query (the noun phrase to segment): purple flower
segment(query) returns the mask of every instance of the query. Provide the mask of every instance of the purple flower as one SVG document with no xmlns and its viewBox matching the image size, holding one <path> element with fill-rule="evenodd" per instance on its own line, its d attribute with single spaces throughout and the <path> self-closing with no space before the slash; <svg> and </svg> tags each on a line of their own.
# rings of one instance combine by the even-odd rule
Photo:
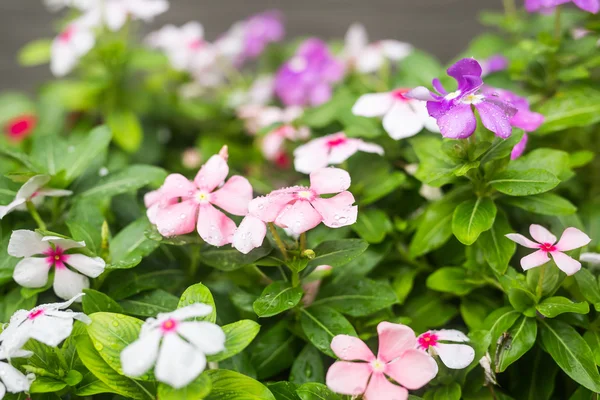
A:
<svg viewBox="0 0 600 400">
<path fill-rule="evenodd" d="M 528 135 L 525 133 L 522 138 L 513 148 L 511 152 L 511 160 L 514 160 L 520 157 L 523 153 L 525 151 L 528 140 Z"/>
<path fill-rule="evenodd" d="M 244 54 L 246 58 L 256 58 L 261 54 L 269 43 L 281 41 L 285 33 L 281 14 L 275 10 L 271 10 L 251 16 L 247 19 L 245 25 L 245 39 Z"/>
<path fill-rule="evenodd" d="M 517 113 L 511 118 L 510 123 L 513 127 L 517 127 L 527 132 L 532 132 L 538 129 L 540 125 L 544 122 L 544 117 L 542 114 L 531 111 L 529 103 L 524 97 L 519 96 L 512 92 L 507 90 L 494 88 L 484 88 L 483 93 L 490 97 L 494 96 L 498 99 L 509 104 L 517 109 Z"/>
<path fill-rule="evenodd" d="M 332 56 L 326 44 L 318 39 L 312 38 L 306 40 L 300 47 L 293 58 L 284 63 L 277 73 L 275 80 L 275 91 L 277 95 L 286 106 L 304 106 L 308 105 L 315 106 L 325 103 L 331 98 L 332 90 L 332 84 L 342 79 L 344 74 L 344 64 Z"/>
<path fill-rule="evenodd" d="M 438 93 L 434 93 L 423 87 L 414 88 L 406 96 L 427 101 L 427 108 L 430 116 L 436 119 L 441 132 L 444 137 L 456 139 L 466 138 L 472 135 L 476 128 L 477 120 L 474 114 L 473 106 L 478 111 L 481 121 L 486 128 L 502 138 L 507 138 L 512 134 L 511 118 L 517 113 L 517 109 L 497 96 L 485 94 L 480 90 L 483 84 L 482 77 L 482 69 L 479 63 L 473 58 L 466 58 L 457 62 L 447 70 L 448 75 L 455 79 L 458 84 L 458 90 L 448 93 L 437 78 L 433 80 L 433 87 Z"/>
<path fill-rule="evenodd" d="M 559 5 L 571 2 L 581 9 L 589 12 L 594 14 L 600 12 L 600 0 L 525 0 L 525 7 L 528 12 L 540 12 L 545 13 L 553 11 L 554 8 Z"/>
<path fill-rule="evenodd" d="M 490 57 L 482 62 L 482 68 L 483 72 L 482 76 L 486 76 L 492 73 L 503 71 L 507 69 L 509 63 L 507 59 L 503 56 L 499 54 Z"/>
</svg>

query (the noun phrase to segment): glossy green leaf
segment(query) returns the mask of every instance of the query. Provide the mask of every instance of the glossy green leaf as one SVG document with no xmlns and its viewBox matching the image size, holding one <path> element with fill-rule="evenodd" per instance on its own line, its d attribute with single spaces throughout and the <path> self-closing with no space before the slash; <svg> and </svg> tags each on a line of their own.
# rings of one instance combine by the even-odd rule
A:
<svg viewBox="0 0 600 400">
<path fill-rule="evenodd" d="M 531 169 L 523 171 L 507 171 L 501 172 L 493 176 L 489 183 L 492 187 L 502 193 L 512 196 L 530 196 L 546 192 L 557 186 L 560 182 L 558 178 L 551 173 L 544 170 L 536 169 Z"/>
<path fill-rule="evenodd" d="M 254 339 L 258 334 L 260 330 L 260 325 L 254 321 L 248 320 L 240 320 L 233 323 L 222 326 L 224 332 L 226 337 L 225 350 L 219 353 L 207 357 L 209 361 L 218 362 L 230 358 L 244 350 Z"/>
<path fill-rule="evenodd" d="M 456 267 L 444 267 L 437 270 L 428 276 L 426 284 L 428 288 L 440 292 L 451 293 L 460 296 L 464 296 L 476 288 L 485 284 L 485 282 L 472 276 L 466 268 Z"/>
<path fill-rule="evenodd" d="M 122 269 L 133 268 L 141 262 L 142 258 L 147 256 L 153 252 L 161 243 L 148 238 L 145 234 L 146 230 L 150 229 L 151 224 L 145 216 L 131 223 L 117 234 L 110 242 L 110 251 L 111 263 L 106 267 L 109 269 Z"/>
<path fill-rule="evenodd" d="M 491 229 L 482 233 L 477 243 L 482 252 L 485 259 L 494 272 L 500 275 L 504 274 L 513 255 L 516 249 L 516 244 L 512 241 L 505 237 L 506 234 L 514 232 L 508 221 L 505 213 L 500 210 L 497 214 L 494 224 Z"/>
<path fill-rule="evenodd" d="M 357 317 L 368 315 L 390 306 L 396 303 L 397 299 L 393 290 L 390 284 L 386 282 L 380 282 L 367 279 L 362 279 L 357 281 L 343 281 L 323 287 L 320 291 L 317 299 L 312 305 L 326 306 L 330 307 L 344 314 Z"/>
<path fill-rule="evenodd" d="M 23 66 L 35 66 L 44 64 L 49 62 L 51 55 L 51 51 L 52 39 L 39 39 L 28 43 L 20 49 L 18 56 L 18 62 Z"/>
<path fill-rule="evenodd" d="M 468 200 L 460 204 L 454 211 L 452 221 L 452 230 L 457 239 L 466 245 L 471 245 L 476 241 L 481 233 L 490 229 L 494 222 L 497 210 L 493 200 L 487 197 L 479 197 L 476 199 Z"/>
<path fill-rule="evenodd" d="M 548 298 L 542 301 L 537 307 L 538 312 L 548 318 L 553 318 L 564 313 L 572 313 L 585 314 L 589 313 L 589 304 L 586 302 L 574 302 L 567 298 L 559 296 Z"/>
<path fill-rule="evenodd" d="M 318 245 L 314 250 L 316 257 L 308 263 L 309 268 L 313 266 L 325 265 L 329 265 L 333 267 L 340 267 L 350 262 L 362 254 L 368 248 L 368 243 L 361 239 L 343 239 L 339 240 L 334 240 L 326 241 Z"/>
<path fill-rule="evenodd" d="M 370 209 L 360 212 L 356 223 L 352 225 L 352 229 L 363 239 L 369 243 L 381 243 L 385 238 L 386 234 L 393 230 L 393 226 L 386 213 L 377 209 Z"/>
<path fill-rule="evenodd" d="M 515 322 L 508 332 L 510 336 L 510 344 L 506 347 L 501 349 L 500 354 L 495 356 L 499 363 L 496 366 L 497 372 L 504 372 L 510 365 L 518 360 L 534 346 L 537 335 L 537 324 L 534 318 L 522 316 L 520 319 Z"/>
<path fill-rule="evenodd" d="M 98 312 L 105 312 L 122 313 L 123 311 L 122 307 L 115 301 L 104 293 L 91 289 L 84 289 L 83 291 L 85 295 L 82 300 L 83 309 L 86 314 L 92 314 Z"/>
<path fill-rule="evenodd" d="M 330 347 L 331 341 L 336 335 L 343 334 L 353 336 L 357 336 L 355 331 L 352 325 L 343 315 L 331 308 L 322 306 L 320 307 L 311 307 L 307 309 L 303 309 L 300 320 L 303 331 L 310 342 L 318 349 L 331 357 L 336 357 Z"/>
<path fill-rule="evenodd" d="M 193 304 L 200 303 L 208 305 L 212 307 L 212 311 L 209 315 L 202 317 L 196 317 L 195 320 L 202 321 L 208 321 L 214 323 L 216 322 L 216 314 L 217 312 L 214 299 L 209 289 L 201 283 L 197 283 L 187 288 L 181 296 L 177 308 L 182 308 Z"/>
<path fill-rule="evenodd" d="M 320 383 L 310 382 L 311 383 L 306 383 L 300 386 L 296 391 L 301 400 L 342 400 L 342 396 L 332 391 L 326 386 Z"/>
<path fill-rule="evenodd" d="M 600 311 L 600 288 L 598 282 L 596 278 L 588 269 L 582 268 L 574 275 L 575 280 L 579 289 L 586 300 L 593 304 L 596 310 L 596 311 Z"/>
<path fill-rule="evenodd" d="M 204 372 L 212 380 L 212 391 L 206 399 L 211 400 L 276 400 L 272 393 L 261 383 L 251 378 L 233 371 L 216 369 L 218 370 L 211 370 Z"/>
<path fill-rule="evenodd" d="M 107 123 L 113 134 L 113 139 L 116 144 L 124 150 L 128 152 L 133 152 L 137 151 L 141 144 L 143 137 L 143 131 L 140 122 L 135 114 L 129 110 L 114 110 L 107 115 Z"/>
<path fill-rule="evenodd" d="M 311 344 L 307 344 L 296 358 L 290 372 L 290 381 L 296 384 L 301 385 L 308 382 L 312 382 L 325 383 L 325 373 L 322 356 L 318 349 Z"/>
<path fill-rule="evenodd" d="M 296 306 L 301 300 L 303 295 L 303 291 L 301 287 L 292 287 L 290 283 L 286 282 L 274 282 L 265 288 L 260 296 L 253 302 L 253 308 L 256 314 L 260 317 L 270 317 L 279 314 Z"/>
<path fill-rule="evenodd" d="M 266 240 L 264 245 L 253 250 L 247 254 L 240 253 L 240 252 L 233 248 L 216 248 L 212 247 L 203 252 L 202 253 L 202 262 L 212 267 L 222 271 L 233 271 L 255 263 L 258 260 L 268 255 L 272 249 Z"/>
<path fill-rule="evenodd" d="M 555 216 L 564 215 L 571 215 L 577 211 L 577 207 L 567 200 L 560 196 L 550 193 L 544 193 L 535 196 L 515 197 L 507 197 L 503 199 L 504 203 L 517 207 L 536 214 Z"/>
<path fill-rule="evenodd" d="M 545 116 L 544 124 L 537 130 L 537 133 L 545 134 L 574 127 L 582 127 L 590 125 L 600 120 L 600 91 L 591 87 L 577 87 L 564 89 L 558 92 L 549 100 L 545 102 L 536 110 Z"/>
<path fill-rule="evenodd" d="M 140 294 L 121 301 L 120 305 L 127 314 L 143 317 L 154 317 L 159 313 L 166 313 L 174 311 L 177 307 L 179 302 L 179 298 L 161 289 L 157 289 L 152 291 L 140 293 Z"/>
<path fill-rule="evenodd" d="M 111 132 L 106 126 L 99 126 L 90 132 L 83 141 L 74 146 L 73 150 L 69 150 L 65 156 L 64 154 L 65 159 L 64 163 L 65 167 L 65 176 L 64 178 L 66 182 L 71 182 L 82 174 L 85 170 L 101 153 L 107 149 L 111 139 Z"/>
<path fill-rule="evenodd" d="M 132 165 L 117 172 L 108 175 L 104 177 L 93 187 L 83 192 L 80 196 L 85 199 L 100 198 L 109 198 L 124 193 L 135 191 L 147 185 L 158 185 L 162 184 L 167 174 L 163 169 L 157 167 L 146 165 Z"/>
<path fill-rule="evenodd" d="M 212 390 L 212 383 L 211 379 L 207 373 L 203 373 L 185 387 L 178 389 L 173 388 L 167 384 L 163 383 L 158 383 L 158 398 L 162 400 L 198 400 L 206 398 Z"/>
</svg>

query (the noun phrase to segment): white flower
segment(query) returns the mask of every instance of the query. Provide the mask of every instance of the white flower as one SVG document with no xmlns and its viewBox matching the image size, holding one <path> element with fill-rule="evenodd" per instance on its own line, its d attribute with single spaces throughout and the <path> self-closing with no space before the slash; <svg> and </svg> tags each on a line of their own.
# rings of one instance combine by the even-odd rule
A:
<svg viewBox="0 0 600 400">
<path fill-rule="evenodd" d="M 409 90 L 407 89 L 398 89 L 390 92 L 367 94 L 360 97 L 354 105 L 352 109 L 354 115 L 366 117 L 372 117 L 383 116 L 383 126 L 387 133 L 395 140 L 402 139 L 413 136 L 420 132 L 424 127 L 433 132 L 439 132 L 439 128 L 435 119 L 429 116 L 425 102 L 418 100 L 408 98 L 404 96 Z"/>
<path fill-rule="evenodd" d="M 498 384 L 496 378 L 496 376 L 491 366 L 491 357 L 488 351 L 479 361 L 480 366 L 483 368 L 485 376 L 485 385 L 483 386 L 486 386 L 490 384 L 496 385 Z"/>
<path fill-rule="evenodd" d="M 48 188 L 44 186 L 50 181 L 50 176 L 44 175 L 38 175 L 31 178 L 20 188 L 12 202 L 4 206 L 0 206 L 0 220 L 9 213 L 14 210 L 24 209 L 24 206 L 27 201 L 31 201 L 37 205 L 41 204 L 44 197 L 54 197 L 67 196 L 72 194 L 72 191 L 67 190 Z"/>
<path fill-rule="evenodd" d="M 74 318 L 87 324 L 92 322 L 84 313 L 64 310 L 74 302 L 79 300 L 83 293 L 79 293 L 78 295 L 63 303 L 53 303 L 40 305 L 30 310 L 18 310 L 12 315 L 8 324 L 0 335 L 0 347 L 7 357 L 11 357 L 15 354 L 19 357 L 19 349 L 30 339 L 34 339 L 49 346 L 56 347 L 71 334 L 73 326 Z"/>
<path fill-rule="evenodd" d="M 247 104 L 237 108 L 237 116 L 244 121 L 246 130 L 251 134 L 255 134 L 262 129 L 266 128 L 274 124 L 279 123 L 290 125 L 303 114 L 303 109 L 297 106 L 293 106 L 285 108 L 281 108 L 274 106 L 265 106 L 257 104 Z"/>
<path fill-rule="evenodd" d="M 196 303 L 169 313 L 159 313 L 156 319 L 148 318 L 142 327 L 139 339 L 132 343 L 121 352 L 121 363 L 124 374 L 133 377 L 139 377 L 155 365 L 154 373 L 157 380 L 168 384 L 176 389 L 186 386 L 202 373 L 207 363 L 206 356 L 218 353 L 225 349 L 225 335 L 222 329 L 216 324 L 205 321 L 193 321 L 192 318 L 209 315 L 212 311 L 212 307 L 206 304 Z"/>
<path fill-rule="evenodd" d="M 95 38 L 90 28 L 83 23 L 76 21 L 67 26 L 53 41 L 51 47 L 51 54 L 50 67 L 51 71 L 55 76 L 60 77 L 64 76 L 73 70 L 78 63 L 80 58 L 89 52 L 93 47 L 95 43 Z"/>
<path fill-rule="evenodd" d="M 21 286 L 32 288 L 44 287 L 47 283 L 50 270 L 54 266 L 55 272 L 53 286 L 55 294 L 62 299 L 68 299 L 80 293 L 89 286 L 89 280 L 86 276 L 94 278 L 99 276 L 105 269 L 105 261 L 99 257 L 91 257 L 81 254 L 66 252 L 70 250 L 85 247 L 85 243 L 53 236 L 43 236 L 37 232 L 26 230 L 17 230 L 12 233 L 8 246 L 8 254 L 15 257 L 24 257 L 16 266 L 13 273 L 13 279 Z M 71 271 L 68 266 L 72 267 L 84 275 Z"/>
<path fill-rule="evenodd" d="M 81 10 L 85 10 L 90 8 L 99 1 L 97 0 L 44 0 L 46 7 L 51 11 L 55 12 L 67 7 L 75 8 Z"/>
<path fill-rule="evenodd" d="M 600 253 L 587 252 L 586 253 L 582 253 L 580 257 L 580 261 L 589 263 L 593 265 L 599 265 L 600 263 Z"/>
<path fill-rule="evenodd" d="M 350 68 L 356 68 L 359 72 L 366 73 L 371 73 L 376 71 L 383 65 L 385 60 L 399 61 L 407 56 L 412 52 L 413 48 L 410 44 L 394 40 L 383 40 L 369 44 L 366 30 L 362 24 L 352 24 L 348 30 L 345 37 L 344 57 Z"/>
<path fill-rule="evenodd" d="M 0 399 L 3 398 L 7 391 L 11 393 L 25 392 L 29 391 L 30 385 L 34 377 L 31 373 L 28 377 L 7 362 L 0 361 Z M 0 360 L 5 360 L 14 357 L 27 357 L 31 355 L 31 352 L 22 350 L 17 351 L 9 356 L 1 346 L 0 349 Z"/>
<path fill-rule="evenodd" d="M 220 55 L 232 64 L 234 64 L 240 60 L 244 51 L 246 42 L 246 28 L 244 22 L 237 22 L 224 34 L 215 41 L 215 47 Z"/>
<path fill-rule="evenodd" d="M 472 347 L 462 343 L 470 341 L 468 337 L 458 330 L 441 330 L 437 331 L 429 331 L 424 333 L 417 338 L 417 347 L 422 350 L 426 351 L 432 356 L 437 354 L 445 365 L 451 369 L 463 369 L 470 365 L 474 359 L 475 352 Z"/>
<path fill-rule="evenodd" d="M 154 17 L 167 11 L 169 7 L 169 3 L 165 0 L 96 0 L 86 7 L 88 11 L 79 19 L 83 24 L 89 27 L 96 27 L 104 24 L 112 31 L 116 31 L 122 28 L 126 22 L 128 18 L 140 20 L 147 22 L 151 21 Z"/>
</svg>

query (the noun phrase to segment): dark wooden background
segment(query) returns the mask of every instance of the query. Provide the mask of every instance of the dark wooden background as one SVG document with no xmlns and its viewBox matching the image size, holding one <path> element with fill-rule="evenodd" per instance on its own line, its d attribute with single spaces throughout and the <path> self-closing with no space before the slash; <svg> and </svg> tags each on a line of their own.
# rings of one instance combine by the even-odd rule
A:
<svg viewBox="0 0 600 400">
<path fill-rule="evenodd" d="M 372 39 L 394 38 L 412 43 L 416 46 L 432 52 L 443 60 L 448 60 L 465 46 L 472 37 L 483 30 L 475 18 L 482 9 L 500 9 L 502 0 L 171 0 L 171 9 L 155 21 L 152 27 L 157 27 L 167 22 L 181 24 L 191 20 L 198 20 L 204 24 L 210 41 L 230 26 L 233 22 L 253 13 L 272 8 L 280 9 L 286 17 L 287 36 L 314 35 L 326 38 L 342 37 L 350 24 L 359 21 L 365 25 Z M 20 68 L 15 61 L 18 49 L 27 42 L 36 38 L 53 36 L 53 15 L 47 11 L 40 0 L 0 0 L 0 90 L 15 89 L 32 90 L 50 76 L 47 66 L 32 68 Z"/>
</svg>

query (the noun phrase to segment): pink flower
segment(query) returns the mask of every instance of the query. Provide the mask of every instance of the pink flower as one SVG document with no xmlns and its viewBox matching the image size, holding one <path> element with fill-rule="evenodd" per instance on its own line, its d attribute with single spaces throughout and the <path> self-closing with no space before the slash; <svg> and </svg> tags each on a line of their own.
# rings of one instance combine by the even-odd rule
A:
<svg viewBox="0 0 600 400">
<path fill-rule="evenodd" d="M 172 174 L 167 177 L 162 187 L 157 190 L 146 195 L 145 200 L 149 220 L 156 225 L 160 233 L 164 236 L 172 236 L 186 234 L 196 229 L 203 240 L 211 245 L 220 246 L 231 243 L 236 226 L 232 220 L 214 206 L 217 206 L 230 214 L 243 216 L 247 214 L 249 202 L 252 198 L 252 187 L 245 177 L 233 176 L 225 183 L 229 170 L 227 163 L 227 149 L 225 145 L 218 155 L 213 155 L 202 167 L 192 183 L 181 174 Z"/>
<path fill-rule="evenodd" d="M 424 386 L 437 375 L 438 367 L 433 358 L 426 353 L 416 349 L 417 340 L 413 331 L 405 325 L 382 322 L 377 327 L 379 338 L 379 349 L 377 358 L 362 340 L 348 335 L 338 335 L 333 338 L 330 349 L 342 360 L 334 363 L 327 372 L 326 383 L 329 388 L 337 393 L 354 396 L 363 395 L 365 400 L 406 400 L 408 396 L 408 389 L 415 390 Z M 389 382 L 388 377 L 396 381 L 399 385 Z"/>
<path fill-rule="evenodd" d="M 295 169 L 299 172 L 308 174 L 318 169 L 326 167 L 332 164 L 340 164 L 359 151 L 383 155 L 384 151 L 382 147 L 375 144 L 364 142 L 363 140 L 354 138 L 348 138 L 343 131 L 315 139 L 299 147 L 294 151 L 295 158 L 294 163 Z"/>
<path fill-rule="evenodd" d="M 562 252 L 569 251 L 587 245 L 591 240 L 587 235 L 578 229 L 570 227 L 565 230 L 558 242 L 556 237 L 550 232 L 540 225 L 532 224 L 530 227 L 530 233 L 532 237 L 537 243 L 519 234 L 507 234 L 506 237 L 515 242 L 523 246 L 539 250 L 521 259 L 521 266 L 525 270 L 540 266 L 550 261 L 548 254 L 551 254 L 558 268 L 568 275 L 573 275 L 582 268 L 580 263 Z"/>
<path fill-rule="evenodd" d="M 285 140 L 294 141 L 306 139 L 310 136 L 310 130 L 306 127 L 301 127 L 297 128 L 292 125 L 287 124 L 285 125 L 281 125 L 267 133 L 262 140 L 261 147 L 262 152 L 266 159 L 275 163 L 281 166 L 286 166 L 288 158 L 285 149 Z"/>
<path fill-rule="evenodd" d="M 24 114 L 13 118 L 8 121 L 5 125 L 5 132 L 9 139 L 13 141 L 17 142 L 21 141 L 27 137 L 32 133 L 35 128 L 37 124 L 37 116 L 29 114 Z"/>
<path fill-rule="evenodd" d="M 475 352 L 472 347 L 462 343 L 469 341 L 469 338 L 463 333 L 457 330 L 441 330 L 437 331 L 429 331 L 422 334 L 417 338 L 417 348 L 425 351 L 433 356 L 438 355 L 443 363 L 450 369 L 463 369 L 470 365 L 474 360 Z"/>
<path fill-rule="evenodd" d="M 262 244 L 266 233 L 265 223 L 273 223 L 282 228 L 287 228 L 291 235 L 298 235 L 315 227 L 322 222 L 328 227 L 337 228 L 355 223 L 357 218 L 357 206 L 353 206 L 354 196 L 347 190 L 351 182 L 349 174 L 343 170 L 335 168 L 322 168 L 310 174 L 311 187 L 296 186 L 273 191 L 269 195 L 256 198 L 248 204 L 248 214 L 235 232 L 232 245 L 239 251 L 245 254 Z M 333 194 L 337 193 L 334 197 L 322 198 L 321 194 Z"/>
</svg>

